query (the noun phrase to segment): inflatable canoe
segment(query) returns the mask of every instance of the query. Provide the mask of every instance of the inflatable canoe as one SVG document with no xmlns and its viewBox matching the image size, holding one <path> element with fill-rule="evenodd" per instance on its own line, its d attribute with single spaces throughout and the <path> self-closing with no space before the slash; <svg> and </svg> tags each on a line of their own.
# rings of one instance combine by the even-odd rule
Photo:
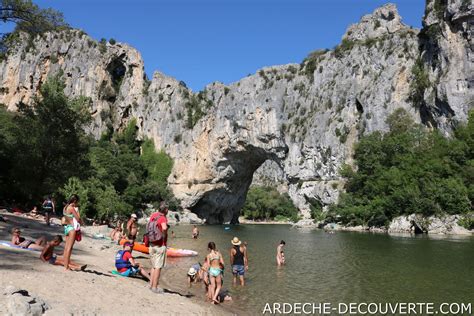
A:
<svg viewBox="0 0 474 316">
<path fill-rule="evenodd" d="M 168 247 L 167 250 L 167 257 L 181 257 L 196 256 L 199 254 L 195 251 L 191 250 L 174 248 Z M 133 250 L 148 254 L 149 252 L 149 248 L 144 245 L 145 244 L 135 242 L 134 245 Z M 127 241 L 126 239 L 122 239 L 121 241 L 120 239 L 120 245 L 122 245 Z"/>
</svg>

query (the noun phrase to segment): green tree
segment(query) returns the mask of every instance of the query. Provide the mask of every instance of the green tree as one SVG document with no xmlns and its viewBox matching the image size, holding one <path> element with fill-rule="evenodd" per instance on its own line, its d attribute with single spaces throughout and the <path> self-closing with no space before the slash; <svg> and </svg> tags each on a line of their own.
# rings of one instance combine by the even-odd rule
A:
<svg viewBox="0 0 474 316">
<path fill-rule="evenodd" d="M 457 128 L 452 139 L 445 138 L 438 131 L 429 131 L 414 123 L 405 111 L 397 110 L 386 119 L 390 131 L 384 134 L 376 132 L 362 138 L 356 147 L 354 156 L 357 172 L 345 168 L 343 174 L 347 179 L 346 194 L 342 194 L 338 203 L 330 208 L 329 216 L 346 224 L 354 225 L 385 226 L 393 217 L 403 214 L 420 213 L 428 216 L 435 214 L 464 214 L 473 210 L 473 192 L 474 169 L 473 152 L 474 118 L 471 112 L 468 123 Z"/>
<path fill-rule="evenodd" d="M 45 9 L 41 9 L 30 0 L 1 0 L 0 5 L 0 21 L 4 23 L 14 23 L 16 27 L 15 31 L 23 31 L 33 35 L 40 34 L 49 31 L 61 29 L 69 27 L 67 23 L 64 21 L 63 14 L 51 8 Z"/>
<path fill-rule="evenodd" d="M 4 108 L 1 112 L 1 119 L 4 121 L 0 130 L 0 141 L 4 143 L 9 156 L 5 158 L 5 166 L 8 165 L 8 169 L 2 171 L 3 182 L 8 181 L 10 189 L 5 195 L 10 198 L 21 199 L 37 199 L 56 190 L 65 183 L 68 178 L 79 175 L 87 169 L 87 160 L 85 156 L 89 142 L 83 130 L 86 121 L 82 113 L 76 111 L 83 105 L 80 100 L 69 100 L 63 93 L 64 86 L 59 77 L 48 78 L 40 90 L 40 96 L 34 98 L 33 106 L 18 104 L 18 114 L 7 114 Z"/>
<path fill-rule="evenodd" d="M 279 218 L 283 217 L 288 218 L 294 221 L 298 221 L 298 209 L 293 204 L 288 194 L 280 194 L 275 188 L 269 187 L 262 187 L 256 186 L 250 188 L 247 194 L 246 201 L 242 209 L 242 213 L 247 219 L 258 220 L 271 220 L 278 216 Z"/>
</svg>

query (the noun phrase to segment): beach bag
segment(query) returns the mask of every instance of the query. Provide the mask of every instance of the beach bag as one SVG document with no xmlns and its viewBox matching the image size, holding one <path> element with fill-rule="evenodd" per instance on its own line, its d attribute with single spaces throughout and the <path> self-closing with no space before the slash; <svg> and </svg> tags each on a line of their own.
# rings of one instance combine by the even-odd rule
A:
<svg viewBox="0 0 474 316">
<path fill-rule="evenodd" d="M 163 215 L 158 215 L 153 218 L 147 223 L 146 230 L 146 239 L 148 239 L 148 247 L 150 242 L 151 243 L 157 242 L 163 239 L 163 235 L 161 230 L 157 225 L 157 223 L 158 219 Z M 145 235 L 144 238 L 145 240 Z"/>
<path fill-rule="evenodd" d="M 79 242 L 82 240 L 82 235 L 81 230 L 77 230 L 79 231 L 76 231 L 75 239 L 78 243 Z"/>
<path fill-rule="evenodd" d="M 73 225 L 75 232 L 76 230 L 76 235 L 75 239 L 78 243 L 79 242 L 82 240 L 81 226 L 80 223 L 75 219 L 77 218 L 73 218 Z M 78 212 L 78 210 L 76 207 L 76 212 Z"/>
</svg>

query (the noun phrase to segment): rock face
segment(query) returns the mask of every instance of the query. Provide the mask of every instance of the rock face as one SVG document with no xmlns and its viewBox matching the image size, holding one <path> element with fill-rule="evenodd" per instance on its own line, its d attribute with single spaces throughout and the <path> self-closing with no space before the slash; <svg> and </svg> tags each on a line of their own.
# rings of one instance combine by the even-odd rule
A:
<svg viewBox="0 0 474 316">
<path fill-rule="evenodd" d="M 79 31 L 47 34 L 30 42 L 23 40 L 0 64 L 0 101 L 13 111 L 19 101 L 29 102 L 48 75 L 63 71 L 67 86 L 66 93 L 71 96 L 85 96 L 91 98 L 91 114 L 94 119 L 89 131 L 97 137 L 107 128 L 121 129 L 132 117 L 136 118 L 140 136 L 153 139 L 156 147 L 169 153 L 175 162 L 169 181 L 170 187 L 183 206 L 210 223 L 236 222 L 251 182 L 277 185 L 280 190 L 287 191 L 305 218 L 309 217 L 310 204 L 316 201 L 325 207 L 337 200 L 343 182 L 338 172 L 343 163 L 350 164 L 354 145 L 362 135 L 387 128 L 385 120 L 396 108 L 404 108 L 416 121 L 441 130 L 448 136 L 455 124 L 466 120 L 468 110 L 472 108 L 474 88 L 472 40 L 473 17 L 472 6 L 456 0 L 440 7 L 429 1 L 423 29 L 418 31 L 403 24 L 395 6 L 388 4 L 363 17 L 360 22 L 349 27 L 340 45 L 334 50 L 315 51 L 302 63 L 263 68 L 256 73 L 227 86 L 218 82 L 208 85 L 204 91 L 194 93 L 187 89 L 184 83 L 156 72 L 150 82 L 144 75 L 142 58 L 136 50 L 124 44 L 97 43 Z M 411 69 L 419 61 L 431 82 L 421 90 L 421 95 L 413 96 L 413 85 L 417 80 Z"/>
<path fill-rule="evenodd" d="M 458 224 L 459 216 L 455 215 L 440 217 L 433 216 L 427 217 L 420 216 L 415 214 L 412 214 L 407 216 L 400 216 L 393 219 L 389 226 L 388 231 L 390 233 L 417 233 L 440 234 L 444 234 L 449 235 L 453 234 L 458 235 L 470 235 L 473 233 Z"/>
</svg>

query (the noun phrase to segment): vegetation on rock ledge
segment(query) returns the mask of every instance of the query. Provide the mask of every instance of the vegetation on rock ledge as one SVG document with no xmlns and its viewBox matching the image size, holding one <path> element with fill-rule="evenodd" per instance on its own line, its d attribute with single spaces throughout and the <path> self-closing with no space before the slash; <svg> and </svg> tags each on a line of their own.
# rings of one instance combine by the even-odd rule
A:
<svg viewBox="0 0 474 316">
<path fill-rule="evenodd" d="M 437 131 L 429 131 L 425 128 L 414 123 L 404 110 L 399 109 L 388 117 L 389 132 L 385 134 L 375 132 L 362 138 L 356 147 L 354 157 L 356 162 L 357 172 L 346 166 L 343 176 L 347 177 L 346 193 L 341 195 L 339 203 L 331 207 L 328 216 L 333 220 L 351 225 L 385 226 L 394 217 L 407 214 L 418 213 L 426 216 L 448 214 L 466 214 L 473 211 L 474 199 L 474 112 L 470 113 L 468 124 L 457 127 L 452 139 L 445 138 Z"/>
</svg>

